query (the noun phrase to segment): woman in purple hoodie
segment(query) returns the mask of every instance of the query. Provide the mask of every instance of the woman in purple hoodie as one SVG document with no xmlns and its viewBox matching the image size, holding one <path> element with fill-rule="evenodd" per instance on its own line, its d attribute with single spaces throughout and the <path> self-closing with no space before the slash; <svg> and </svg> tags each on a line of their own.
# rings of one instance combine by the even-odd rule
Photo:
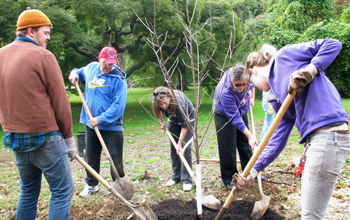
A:
<svg viewBox="0 0 350 220">
<path fill-rule="evenodd" d="M 257 174 L 265 169 L 279 155 L 286 145 L 294 124 L 299 131 L 301 138 L 300 143 L 305 143 L 306 159 L 302 177 L 301 202 L 302 206 L 301 219 L 325 219 L 326 210 L 339 174 L 350 152 L 350 148 L 348 124 L 348 116 L 343 106 L 341 98 L 336 88 L 326 76 L 323 71 L 331 64 L 338 54 L 342 46 L 338 40 L 332 39 L 319 39 L 314 41 L 286 46 L 279 50 L 275 56 L 270 56 L 268 51 L 253 52 L 248 57 L 245 70 L 250 74 L 251 82 L 261 90 L 266 91 L 272 89 L 274 96 L 268 100 L 277 113 L 288 94 L 294 90 L 298 92 L 293 101 L 281 120 L 273 134 L 270 141 L 253 167 L 247 178 L 237 177 L 236 189 L 241 190 L 250 185 Z"/>
<path fill-rule="evenodd" d="M 215 124 L 216 128 L 220 161 L 221 178 L 227 189 L 232 191 L 233 185 L 231 184 L 232 180 L 232 176 L 236 173 L 238 173 L 236 161 L 236 149 L 238 150 L 242 168 L 243 170 L 253 154 L 252 149 L 257 143 L 256 139 L 248 129 L 248 119 L 247 114 L 253 93 L 253 89 L 249 82 L 248 75 L 246 75 L 244 66 L 240 64 L 236 64 L 236 65 L 228 69 L 219 82 L 215 90 L 213 104 Z"/>
</svg>

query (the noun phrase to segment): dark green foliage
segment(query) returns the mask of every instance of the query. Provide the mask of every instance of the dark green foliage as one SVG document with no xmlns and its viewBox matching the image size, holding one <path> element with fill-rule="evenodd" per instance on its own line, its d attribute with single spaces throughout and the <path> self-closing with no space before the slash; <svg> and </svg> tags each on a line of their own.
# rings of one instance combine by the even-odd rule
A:
<svg viewBox="0 0 350 220">
<path fill-rule="evenodd" d="M 350 85 L 350 48 L 350 25 L 339 21 L 330 20 L 329 22 L 325 21 L 314 25 L 309 28 L 303 35 L 301 39 L 303 41 L 307 41 L 317 39 L 331 38 L 338 39 L 343 45 L 343 47 L 337 58 L 335 60 L 325 71 L 328 77 L 336 87 L 342 97 L 350 97 L 349 85 Z"/>
<path fill-rule="evenodd" d="M 0 47 L 12 42 L 15 38 L 16 21 L 19 14 L 28 7 L 40 9 L 49 16 L 53 24 L 51 39 L 48 44 L 48 49 L 55 54 L 63 73 L 66 84 L 70 84 L 67 79 L 70 70 L 76 67 L 81 67 L 97 59 L 98 52 L 101 48 L 110 44 L 118 50 L 119 58 L 119 64 L 127 73 L 131 80 L 154 77 L 150 79 L 136 81 L 139 86 L 149 86 L 154 87 L 166 84 L 153 51 L 146 42 L 146 38 L 150 36 L 149 31 L 141 22 L 141 20 L 155 27 L 161 44 L 165 42 L 162 53 L 165 58 L 174 53 L 166 65 L 168 69 L 177 59 L 178 65 L 172 74 L 172 79 L 175 83 L 177 88 L 187 88 L 186 84 L 193 81 L 192 70 L 185 65 L 191 64 L 186 48 L 183 23 L 188 23 L 186 11 L 187 3 L 189 8 L 189 16 L 195 10 L 192 22 L 192 32 L 205 25 L 197 37 L 198 42 L 202 42 L 198 48 L 201 52 L 198 57 L 194 54 L 194 62 L 206 60 L 209 54 L 215 51 L 211 61 L 204 66 L 204 72 L 210 73 L 210 77 L 206 77 L 202 84 L 208 92 L 216 87 L 215 79 L 219 78 L 223 71 L 238 62 L 244 64 L 247 54 L 260 48 L 261 44 L 268 43 L 280 48 L 287 44 L 328 37 L 339 39 L 343 44 L 343 49 L 335 61 L 327 70 L 328 76 L 336 86 L 343 97 L 350 97 L 349 86 L 350 77 L 348 73 L 350 61 L 348 57 L 350 44 L 349 39 L 349 27 L 350 19 L 349 0 L 248 0 L 231 1 L 227 0 L 207 0 L 189 1 L 177 0 L 178 11 L 174 0 L 87 0 L 83 1 L 61 0 L 1 0 L 0 5 Z M 231 39 L 234 44 L 232 52 L 233 57 L 227 56 Z M 203 53 L 209 47 L 208 54 Z M 72 45 L 76 46 L 74 50 Z"/>
</svg>

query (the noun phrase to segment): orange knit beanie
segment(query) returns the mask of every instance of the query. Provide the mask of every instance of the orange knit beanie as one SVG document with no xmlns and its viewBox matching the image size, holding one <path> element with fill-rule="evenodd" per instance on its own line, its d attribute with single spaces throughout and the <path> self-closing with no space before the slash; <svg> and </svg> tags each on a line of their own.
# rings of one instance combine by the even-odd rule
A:
<svg viewBox="0 0 350 220">
<path fill-rule="evenodd" d="M 17 22 L 17 27 L 16 31 L 30 27 L 50 26 L 52 26 L 52 25 L 49 19 L 44 13 L 39 10 L 35 9 L 30 9 L 28 6 L 27 10 L 23 11 L 19 16 Z"/>
</svg>

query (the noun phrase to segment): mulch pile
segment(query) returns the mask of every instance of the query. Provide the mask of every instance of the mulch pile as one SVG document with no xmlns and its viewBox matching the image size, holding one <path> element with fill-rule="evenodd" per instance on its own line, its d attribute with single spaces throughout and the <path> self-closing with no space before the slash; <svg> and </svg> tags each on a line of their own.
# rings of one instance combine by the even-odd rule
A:
<svg viewBox="0 0 350 220">
<path fill-rule="evenodd" d="M 216 211 L 203 207 L 203 213 L 201 217 L 197 213 L 197 208 L 196 201 L 194 200 L 186 202 L 180 200 L 171 199 L 162 201 L 150 207 L 154 212 L 159 220 L 204 220 L 214 220 L 218 214 L 220 210 Z M 254 205 L 254 202 L 241 200 L 239 201 L 233 201 L 221 219 L 226 219 L 249 220 L 253 219 L 251 216 Z M 286 218 L 282 216 L 268 208 L 264 215 L 261 219 L 276 220 L 281 220 Z"/>
</svg>

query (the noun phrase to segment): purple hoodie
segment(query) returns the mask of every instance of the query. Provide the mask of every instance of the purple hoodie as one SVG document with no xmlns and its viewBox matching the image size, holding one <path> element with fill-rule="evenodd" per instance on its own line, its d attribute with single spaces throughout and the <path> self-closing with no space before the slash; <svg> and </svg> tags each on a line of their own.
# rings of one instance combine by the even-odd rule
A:
<svg viewBox="0 0 350 220">
<path fill-rule="evenodd" d="M 213 103 L 213 110 L 216 106 L 216 111 L 227 116 L 229 120 L 232 118 L 231 124 L 238 128 L 242 133 L 246 127 L 244 122 L 241 116 L 247 114 L 249 108 L 250 98 L 252 95 L 252 85 L 245 94 L 243 90 L 243 92 L 238 92 L 233 86 L 231 82 L 230 77 L 229 71 L 226 72 L 221 79 L 216 88 L 215 91 Z"/>
<path fill-rule="evenodd" d="M 285 46 L 279 50 L 274 59 L 270 60 L 270 65 L 269 84 L 275 96 L 269 100 L 276 112 L 279 110 L 288 93 L 288 87 L 290 75 L 295 71 L 304 68 L 311 63 L 318 69 L 318 73 L 315 77 L 305 88 L 301 95 L 296 95 L 293 101 L 274 132 L 268 145 L 267 145 L 254 166 L 257 171 L 261 171 L 277 158 L 288 142 L 289 136 L 294 124 L 298 130 L 301 136 L 300 143 L 304 143 L 307 136 L 312 132 L 317 129 L 333 123 L 342 122 L 348 123 L 348 116 L 343 106 L 341 98 L 336 88 L 326 76 L 323 71 L 331 64 L 338 54 L 342 46 L 338 40 L 332 39 L 320 39 L 315 41 Z"/>
</svg>

